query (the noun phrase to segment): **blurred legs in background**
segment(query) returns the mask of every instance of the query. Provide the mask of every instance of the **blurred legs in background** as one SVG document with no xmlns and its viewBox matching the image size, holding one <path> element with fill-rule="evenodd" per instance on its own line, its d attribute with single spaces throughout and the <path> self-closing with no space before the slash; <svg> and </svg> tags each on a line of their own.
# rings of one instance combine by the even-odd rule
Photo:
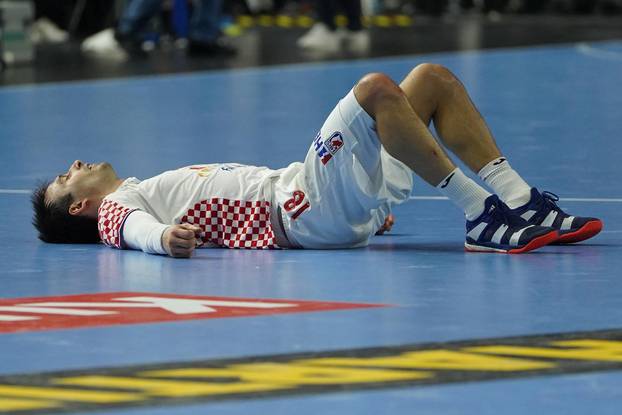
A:
<svg viewBox="0 0 622 415">
<path fill-rule="evenodd" d="M 219 25 L 222 11 L 222 0 L 198 0 L 193 3 L 194 6 L 190 22 L 189 43 L 188 52 L 192 54 L 215 55 L 230 55 L 236 53 L 232 47 L 224 44 L 220 41 L 221 34 Z M 130 0 L 119 22 L 116 33 L 116 38 L 122 45 L 130 50 L 135 50 L 137 43 L 142 42 L 142 36 L 149 21 L 161 12 L 162 6 L 162 0 Z"/>
<path fill-rule="evenodd" d="M 362 23 L 361 0 L 342 0 L 338 1 L 326 0 L 318 0 L 316 4 L 318 17 L 319 22 L 314 25 L 305 35 L 298 40 L 297 45 L 303 48 L 328 52 L 337 52 L 341 50 L 342 45 L 342 41 L 346 41 L 346 46 L 352 51 L 359 52 L 363 52 L 367 50 L 369 46 L 369 33 L 363 29 Z M 348 21 L 346 30 L 337 29 L 335 22 L 335 18 L 338 4 L 341 5 Z"/>
<path fill-rule="evenodd" d="M 82 43 L 82 51 L 91 52 L 113 56 L 127 57 L 127 54 L 136 56 L 144 54 L 142 47 L 148 29 L 148 25 L 151 20 L 162 13 L 162 0 L 128 0 L 115 30 L 109 29 L 88 38 Z M 214 56 L 226 56 L 235 54 L 234 48 L 222 42 L 220 24 L 223 4 L 223 0 L 194 0 L 193 5 L 188 36 L 188 45 L 187 52 L 191 55 Z"/>
<path fill-rule="evenodd" d="M 110 26 L 115 21 L 115 1 L 107 0 L 34 0 L 34 21 L 30 27 L 30 36 L 33 43 L 59 43 L 67 41 L 71 37 L 80 37 L 92 35 Z M 27 3 L 25 0 L 18 3 Z"/>
</svg>

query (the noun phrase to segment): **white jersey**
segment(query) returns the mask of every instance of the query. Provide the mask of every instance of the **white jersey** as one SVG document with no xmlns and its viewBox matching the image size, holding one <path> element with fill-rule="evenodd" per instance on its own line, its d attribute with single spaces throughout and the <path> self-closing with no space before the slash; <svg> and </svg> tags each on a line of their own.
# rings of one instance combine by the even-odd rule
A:
<svg viewBox="0 0 622 415">
<path fill-rule="evenodd" d="M 205 247 L 220 246 L 234 248 L 278 248 L 270 219 L 278 202 L 273 201 L 273 183 L 285 169 L 274 170 L 264 167 L 245 166 L 238 164 L 210 164 L 190 166 L 167 172 L 143 181 L 133 178 L 126 179 L 116 191 L 105 198 L 98 212 L 98 224 L 102 242 L 119 249 L 127 247 L 153 253 L 165 253 L 160 239 L 167 227 L 174 224 L 187 223 L 198 225 L 202 230 L 201 238 Z"/>
</svg>

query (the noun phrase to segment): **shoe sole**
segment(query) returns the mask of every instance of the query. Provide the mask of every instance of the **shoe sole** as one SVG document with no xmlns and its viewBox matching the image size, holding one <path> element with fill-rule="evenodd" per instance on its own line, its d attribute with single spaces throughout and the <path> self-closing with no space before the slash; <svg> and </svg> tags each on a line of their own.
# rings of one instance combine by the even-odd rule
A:
<svg viewBox="0 0 622 415">
<path fill-rule="evenodd" d="M 559 240 L 559 235 L 557 231 L 552 231 L 550 232 L 535 238 L 521 248 L 517 248 L 506 250 L 482 246 L 472 245 L 465 242 L 465 250 L 468 252 L 493 253 L 514 254 L 522 254 L 542 247 L 553 243 Z"/>
<path fill-rule="evenodd" d="M 554 243 L 559 244 L 568 244 L 580 242 L 585 240 L 591 238 L 599 233 L 603 227 L 603 223 L 599 220 L 588 222 L 578 229 L 578 230 L 560 235 L 559 239 Z"/>
</svg>

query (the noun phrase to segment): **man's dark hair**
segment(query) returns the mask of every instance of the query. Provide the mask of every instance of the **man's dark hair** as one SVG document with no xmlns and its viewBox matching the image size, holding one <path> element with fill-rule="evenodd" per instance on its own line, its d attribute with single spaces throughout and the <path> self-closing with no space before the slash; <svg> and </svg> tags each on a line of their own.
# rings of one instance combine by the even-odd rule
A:
<svg viewBox="0 0 622 415">
<path fill-rule="evenodd" d="M 46 202 L 45 197 L 48 186 L 52 182 L 46 182 L 38 186 L 33 193 L 31 199 L 34 211 L 33 224 L 39 232 L 39 239 L 45 242 L 52 243 L 98 243 L 100 240 L 97 224 L 97 219 L 71 215 L 69 213 L 69 208 L 74 199 L 72 195 L 68 194 L 53 202 Z"/>
</svg>

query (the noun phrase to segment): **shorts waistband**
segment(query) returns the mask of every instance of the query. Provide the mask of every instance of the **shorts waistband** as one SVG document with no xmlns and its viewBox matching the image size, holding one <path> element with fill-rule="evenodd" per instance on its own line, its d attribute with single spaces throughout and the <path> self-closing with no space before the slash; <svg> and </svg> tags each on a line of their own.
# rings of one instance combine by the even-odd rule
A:
<svg viewBox="0 0 622 415">
<path fill-rule="evenodd" d="M 284 219 L 282 210 L 275 198 L 274 188 L 275 182 L 278 180 L 279 176 L 275 176 L 266 181 L 264 191 L 266 195 L 270 195 L 269 198 L 271 200 L 270 209 L 270 221 L 276 244 L 281 248 L 302 248 L 297 242 L 287 235 L 284 224 Z"/>
<path fill-rule="evenodd" d="M 290 238 L 288 238 L 283 221 L 282 210 L 280 206 L 271 205 L 271 223 L 276 243 L 279 247 L 284 248 L 300 248 L 302 247 Z"/>
</svg>

